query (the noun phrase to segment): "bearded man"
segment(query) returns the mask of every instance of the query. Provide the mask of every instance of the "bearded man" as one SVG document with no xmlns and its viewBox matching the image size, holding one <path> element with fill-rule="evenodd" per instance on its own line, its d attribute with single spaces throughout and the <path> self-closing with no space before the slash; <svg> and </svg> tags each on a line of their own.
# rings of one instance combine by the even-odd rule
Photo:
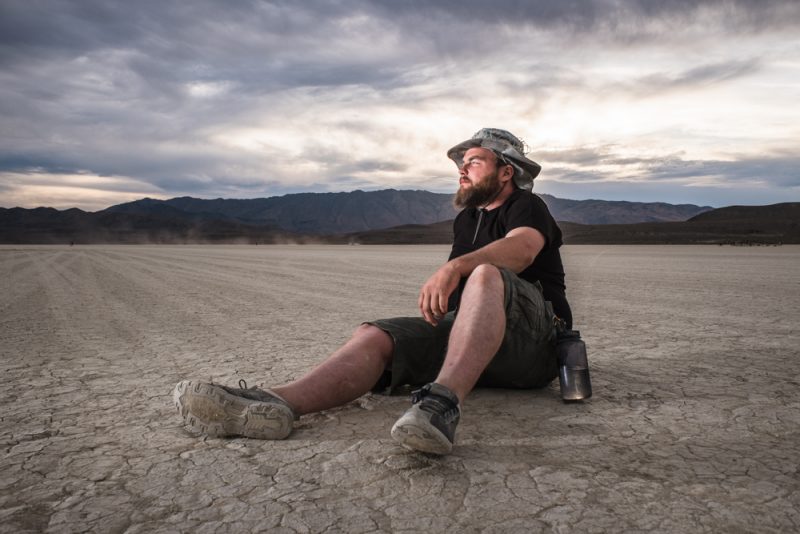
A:
<svg viewBox="0 0 800 534">
<path fill-rule="evenodd" d="M 189 430 L 211 436 L 241 436 L 264 439 L 284 439 L 299 416 L 345 404 L 372 390 L 390 392 L 403 385 L 422 386 L 412 393 L 412 406 L 394 424 L 390 435 L 408 449 L 443 455 L 451 451 L 464 400 L 474 387 L 540 388 L 551 382 L 557 374 L 555 347 L 555 321 L 560 320 L 569 329 L 573 320 L 565 292 L 564 271 L 559 250 L 563 235 L 542 200 L 530 191 L 541 166 L 526 157 L 522 141 L 505 130 L 485 128 L 447 152 L 459 169 L 459 188 L 453 203 L 462 210 L 454 221 L 454 243 L 448 260 L 423 284 L 418 301 L 421 317 L 383 319 L 362 324 L 347 343 L 302 377 L 290 383 L 268 389 L 248 388 L 241 382 L 239 388 L 187 380 L 179 383 L 174 390 L 175 405 Z"/>
</svg>

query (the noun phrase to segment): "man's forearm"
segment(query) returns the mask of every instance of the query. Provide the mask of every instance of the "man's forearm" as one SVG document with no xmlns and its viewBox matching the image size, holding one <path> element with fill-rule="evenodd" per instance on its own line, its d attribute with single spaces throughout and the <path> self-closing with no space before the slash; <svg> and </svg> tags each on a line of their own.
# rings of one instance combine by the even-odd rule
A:
<svg viewBox="0 0 800 534">
<path fill-rule="evenodd" d="M 527 228 L 516 233 L 512 233 L 477 250 L 451 260 L 452 267 L 463 277 L 467 276 L 480 264 L 491 264 L 497 267 L 510 269 L 517 274 L 530 265 L 544 246 L 544 238 L 541 233 L 531 228 Z"/>
<path fill-rule="evenodd" d="M 507 268 L 518 273 L 531 264 L 544 245 L 544 237 L 539 231 L 529 227 L 521 227 L 513 230 L 504 237 L 470 253 L 451 260 L 438 269 L 426 282 L 421 289 L 418 303 L 422 314 L 426 321 L 433 325 L 437 324 L 439 320 L 447 311 L 449 298 L 458 285 L 461 278 L 469 276 L 479 265 L 490 264 L 500 268 Z"/>
</svg>

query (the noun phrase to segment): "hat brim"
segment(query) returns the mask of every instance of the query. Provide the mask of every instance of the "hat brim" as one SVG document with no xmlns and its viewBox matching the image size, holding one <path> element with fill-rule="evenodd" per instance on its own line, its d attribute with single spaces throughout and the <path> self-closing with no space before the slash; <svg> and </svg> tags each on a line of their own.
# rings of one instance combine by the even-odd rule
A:
<svg viewBox="0 0 800 534">
<path fill-rule="evenodd" d="M 448 158 L 455 162 L 460 167 L 463 163 L 463 156 L 465 152 L 471 148 L 485 148 L 500 153 L 516 170 L 514 177 L 515 184 L 521 189 L 532 190 L 534 180 L 539 174 L 541 170 L 541 166 L 537 163 L 531 160 L 509 145 L 504 143 L 500 143 L 490 139 L 470 139 L 456 145 L 447 151 Z"/>
</svg>

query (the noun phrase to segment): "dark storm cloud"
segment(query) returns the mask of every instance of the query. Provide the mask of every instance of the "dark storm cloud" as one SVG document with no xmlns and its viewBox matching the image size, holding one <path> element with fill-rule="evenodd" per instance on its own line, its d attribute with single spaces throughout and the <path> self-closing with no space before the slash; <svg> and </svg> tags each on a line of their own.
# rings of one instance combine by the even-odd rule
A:
<svg viewBox="0 0 800 534">
<path fill-rule="evenodd" d="M 776 25 L 797 25 L 799 20 L 787 18 L 787 14 L 798 16 L 797 4 L 792 0 L 561 0 L 513 0 L 490 2 L 482 0 L 457 0 L 430 2 L 426 0 L 409 0 L 402 2 L 390 0 L 379 0 L 365 3 L 395 17 L 413 17 L 419 19 L 449 20 L 465 23 L 484 21 L 515 26 L 528 24 L 548 28 L 555 26 L 580 31 L 592 30 L 600 26 L 613 27 L 618 31 L 634 24 L 643 22 L 643 18 L 661 19 L 667 21 L 692 21 L 699 13 L 709 18 L 706 22 L 724 21 L 732 30 L 737 29 L 759 30 Z"/>
<path fill-rule="evenodd" d="M 348 30 L 340 21 L 350 13 L 340 7 L 334 12 L 324 4 L 300 4 L 257 2 L 194 2 L 190 3 L 79 1 L 44 2 L 11 0 L 0 5 L 0 64 L 6 72 L 27 85 L 19 88 L 21 93 L 48 101 L 61 100 L 70 96 L 89 98 L 94 95 L 81 95 L 68 80 L 71 75 L 98 71 L 110 81 L 123 99 L 130 96 L 146 101 L 149 108 L 156 106 L 170 107 L 184 98 L 183 85 L 189 82 L 228 82 L 235 85 L 239 99 L 292 87 L 360 84 L 391 85 L 401 69 L 370 59 L 368 53 L 335 55 L 337 42 L 346 42 L 358 29 Z"/>
<path fill-rule="evenodd" d="M 614 176 L 603 171 L 593 170 L 578 170 L 557 166 L 548 167 L 546 175 L 537 179 L 539 183 L 543 183 L 545 176 L 550 180 L 555 179 L 564 182 L 575 184 L 594 183 L 603 182 Z"/>
<path fill-rule="evenodd" d="M 738 60 L 701 65 L 684 71 L 672 74 L 664 73 L 649 75 L 636 80 L 631 86 L 632 91 L 641 94 L 649 94 L 688 87 L 703 86 L 720 83 L 756 73 L 761 68 L 761 60 L 753 59 Z"/>
<path fill-rule="evenodd" d="M 402 172 L 408 169 L 408 165 L 404 163 L 380 158 L 366 157 L 362 154 L 354 153 L 314 143 L 308 143 L 297 160 L 315 163 L 325 168 L 333 176 L 342 176 L 350 178 L 354 175 L 362 175 L 378 172 Z"/>
<path fill-rule="evenodd" d="M 609 157 L 608 148 L 590 148 L 581 147 L 555 151 L 551 150 L 538 150 L 532 155 L 535 159 L 552 163 L 569 163 L 579 165 L 596 165 L 601 163 Z"/>
<path fill-rule="evenodd" d="M 615 152 L 616 148 L 613 144 L 599 147 L 579 147 L 561 150 L 540 150 L 535 152 L 535 158 L 547 164 L 568 164 L 576 166 L 588 166 L 607 165 L 628 166 L 637 165 L 648 166 L 658 163 L 662 163 L 666 160 L 679 159 L 680 155 L 670 155 L 659 158 L 627 157 L 620 156 Z"/>
<path fill-rule="evenodd" d="M 658 180 L 666 180 L 686 178 L 709 177 L 721 177 L 727 182 L 768 182 L 779 187 L 792 188 L 800 187 L 800 156 L 779 154 L 759 157 L 748 157 L 729 161 L 721 160 L 687 161 L 676 158 L 660 162 L 654 160 L 649 168 L 648 178 Z"/>
<path fill-rule="evenodd" d="M 536 154 L 543 165 L 545 174 L 556 176 L 562 180 L 576 182 L 595 182 L 611 178 L 616 172 L 598 169 L 590 170 L 592 166 L 614 166 L 623 168 L 624 175 L 645 178 L 649 181 L 669 181 L 705 178 L 721 179 L 728 183 L 749 182 L 767 182 L 785 188 L 800 188 L 800 156 L 788 150 L 775 152 L 758 157 L 741 157 L 728 160 L 698 160 L 686 159 L 680 154 L 649 158 L 621 157 L 614 152 L 614 147 L 608 146 L 597 148 L 582 148 L 559 151 L 542 151 Z M 584 167 L 580 170 L 575 170 L 574 166 Z"/>
<path fill-rule="evenodd" d="M 54 159 L 45 154 L 33 154 L 12 153 L 8 154 L 0 154 L 0 171 L 20 173 L 39 172 L 54 174 L 66 174 L 77 173 L 81 171 L 79 167 L 67 161 L 67 158 L 61 157 Z"/>
<path fill-rule="evenodd" d="M 295 32 L 305 30 L 310 24 L 302 9 L 262 2 L 220 2 L 197 0 L 190 3 L 141 0 L 134 2 L 110 2 L 106 0 L 5 0 L 0 8 L 0 43 L 6 48 L 24 49 L 28 53 L 46 50 L 65 55 L 76 55 L 101 48 L 120 48 L 133 47 L 161 53 L 164 59 L 183 60 L 194 58 L 196 51 L 213 51 L 215 47 L 219 56 L 248 49 L 255 43 L 265 41 L 257 35 L 248 33 L 257 30 L 267 36 L 290 36 Z"/>
<path fill-rule="evenodd" d="M 75 56 L 102 48 L 134 48 L 168 61 L 215 65 L 224 60 L 269 60 L 272 55 L 293 59 L 318 53 L 331 38 L 351 37 L 364 28 L 351 23 L 361 17 L 372 28 L 397 30 L 411 43 L 451 44 L 455 48 L 435 51 L 457 55 L 459 45 L 470 44 L 470 36 L 446 37 L 450 33 L 459 34 L 464 27 L 501 26 L 514 27 L 528 25 L 544 28 L 619 32 L 651 20 L 656 22 L 676 20 L 700 22 L 706 27 L 722 23 L 732 31 L 744 29 L 752 31 L 799 25 L 800 8 L 793 0 L 631 0 L 623 1 L 601 0 L 513 0 L 489 2 L 474 0 L 430 2 L 426 0 L 390 1 L 243 1 L 231 2 L 196 0 L 190 3 L 141 0 L 134 2 L 110 2 L 106 0 L 4 0 L 0 7 L 0 57 L 5 62 L 44 55 Z M 341 58 L 337 63 L 347 63 L 349 58 Z M 652 31 L 657 31 L 662 25 L 655 24 Z"/>
<path fill-rule="evenodd" d="M 267 92 L 287 87 L 365 84 L 387 88 L 403 84 L 408 67 L 422 62 L 461 57 L 478 49 L 487 50 L 498 27 L 534 26 L 554 31 L 594 32 L 588 36 L 614 39 L 634 27 L 636 32 L 659 31 L 659 24 L 647 30 L 640 28 L 643 17 L 679 17 L 689 19 L 702 8 L 719 20 L 757 29 L 766 24 L 797 24 L 798 9 L 792 10 L 792 3 L 766 0 L 759 2 L 733 1 L 699 2 L 591 1 L 421 2 L 358 1 L 344 2 L 229 2 L 195 1 L 190 3 L 153 1 L 111 2 L 104 0 L 5 0 L 0 7 L 0 65 L 8 69 L 33 68 L 58 72 L 50 62 L 76 60 L 101 61 L 100 56 L 130 52 L 113 65 L 118 79 L 125 73 L 141 86 L 142 96 L 160 95 L 170 100 L 181 97 L 177 85 L 192 80 L 226 80 L 236 83 L 240 94 Z M 365 31 L 396 33 L 401 40 L 394 52 L 363 47 L 337 54 L 336 43 L 356 38 Z M 683 81 L 711 73 L 695 72 Z M 548 83 L 539 76 L 539 84 Z"/>
<path fill-rule="evenodd" d="M 702 24 L 721 22 L 732 32 L 741 31 L 758 31 L 778 27 L 795 27 L 800 23 L 798 5 L 795 0 L 636 0 L 621 3 L 623 9 L 642 16 L 660 18 L 669 15 L 685 21 L 694 21 Z"/>
</svg>

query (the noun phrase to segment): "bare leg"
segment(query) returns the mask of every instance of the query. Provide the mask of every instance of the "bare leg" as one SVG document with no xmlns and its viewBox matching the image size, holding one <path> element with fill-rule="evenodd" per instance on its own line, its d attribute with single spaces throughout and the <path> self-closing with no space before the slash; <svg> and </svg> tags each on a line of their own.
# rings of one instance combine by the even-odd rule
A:
<svg viewBox="0 0 800 534">
<path fill-rule="evenodd" d="M 302 377 L 288 384 L 270 389 L 289 403 L 297 415 L 323 410 L 344 404 L 353 400 L 368 392 L 376 383 L 391 359 L 393 352 L 393 342 L 389 334 L 378 328 L 370 325 L 361 325 L 354 333 L 350 340 L 327 359 Z"/>
<path fill-rule="evenodd" d="M 462 296 L 458 313 L 450 334 L 447 354 L 443 365 L 435 382 L 447 387 L 457 396 L 462 403 L 496 353 L 502 343 L 506 324 L 504 305 L 504 285 L 501 273 L 496 267 L 486 264 L 476 268 L 469 277 Z"/>
</svg>

